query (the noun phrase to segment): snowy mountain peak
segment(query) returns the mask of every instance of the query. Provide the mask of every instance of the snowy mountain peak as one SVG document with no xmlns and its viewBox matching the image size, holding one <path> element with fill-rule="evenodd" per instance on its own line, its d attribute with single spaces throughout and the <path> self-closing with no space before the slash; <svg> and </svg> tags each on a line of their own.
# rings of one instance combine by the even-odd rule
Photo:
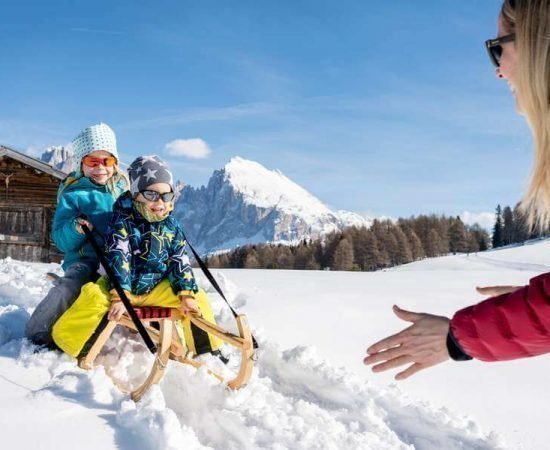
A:
<svg viewBox="0 0 550 450">
<path fill-rule="evenodd" d="M 235 156 L 221 169 L 214 172 L 207 185 L 197 189 L 186 186 L 177 202 L 181 206 L 176 208 L 176 214 L 192 242 L 203 252 L 209 252 L 234 248 L 240 245 L 270 242 L 283 243 L 292 243 L 305 239 L 314 239 L 331 232 L 350 226 L 368 226 L 371 221 L 355 213 L 338 211 L 334 212 L 313 195 L 287 177 L 280 170 L 270 170 L 259 163 Z"/>
<path fill-rule="evenodd" d="M 265 208 L 280 208 L 293 213 L 305 216 L 330 213 L 329 208 L 303 188 L 288 178 L 279 169 L 269 170 L 257 162 L 238 157 L 232 158 L 224 168 L 224 179 L 230 183 L 235 191 L 242 194 L 246 203 Z"/>
<path fill-rule="evenodd" d="M 43 152 L 40 159 L 53 167 L 66 173 L 68 173 L 74 170 L 73 151 L 69 146 L 50 146 Z"/>
</svg>

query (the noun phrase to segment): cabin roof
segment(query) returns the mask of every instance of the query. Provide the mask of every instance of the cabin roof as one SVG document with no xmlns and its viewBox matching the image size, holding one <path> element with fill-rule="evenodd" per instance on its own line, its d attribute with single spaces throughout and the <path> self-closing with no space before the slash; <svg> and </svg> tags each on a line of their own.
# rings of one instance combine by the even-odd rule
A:
<svg viewBox="0 0 550 450">
<path fill-rule="evenodd" d="M 29 156 L 19 152 L 6 146 L 0 145 L 0 157 L 7 156 L 20 162 L 52 176 L 58 179 L 62 180 L 66 178 L 67 174 L 61 171 L 54 168 L 48 164 L 38 159 Z"/>
</svg>

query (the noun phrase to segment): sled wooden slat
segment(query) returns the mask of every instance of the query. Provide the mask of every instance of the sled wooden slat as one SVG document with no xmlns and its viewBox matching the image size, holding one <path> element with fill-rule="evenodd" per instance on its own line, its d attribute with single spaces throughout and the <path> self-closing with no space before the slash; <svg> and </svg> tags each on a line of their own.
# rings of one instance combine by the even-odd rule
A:
<svg viewBox="0 0 550 450">
<path fill-rule="evenodd" d="M 233 334 L 212 323 L 208 322 L 201 317 L 196 315 L 190 314 L 190 319 L 195 325 L 208 333 L 216 336 L 228 343 L 232 345 L 241 349 L 245 350 L 252 347 L 252 342 L 251 338 L 248 340 L 244 339 Z M 238 317 L 244 317 L 243 315 Z"/>
<path fill-rule="evenodd" d="M 153 365 L 145 381 L 131 393 L 131 397 L 134 401 L 138 401 L 152 384 L 158 383 L 162 379 L 166 367 L 170 359 L 198 368 L 205 367 L 205 362 L 192 359 L 185 344 L 181 340 L 174 322 L 185 318 L 178 309 L 156 311 L 164 317 L 145 318 L 141 319 L 149 336 L 158 346 Z M 223 382 L 227 382 L 227 386 L 231 389 L 238 389 L 246 385 L 252 374 L 254 363 L 254 351 L 250 329 L 245 315 L 240 315 L 236 317 L 239 336 L 225 330 L 217 325 L 208 322 L 198 315 L 190 315 L 189 319 L 194 325 L 208 333 L 216 336 L 226 343 L 240 349 L 241 359 L 239 370 L 235 377 L 229 380 L 212 370 L 206 367 L 208 373 Z M 84 369 L 91 369 L 95 359 L 116 327 L 120 325 L 135 331 L 136 327 L 128 315 L 124 314 L 119 322 L 109 321 L 104 330 L 102 331 L 86 356 L 79 359 L 78 365 Z M 150 322 L 157 322 L 160 326 L 159 331 L 151 326 Z M 139 308 L 134 308 L 140 312 Z"/>
<path fill-rule="evenodd" d="M 163 375 L 169 359 L 170 350 L 170 346 L 172 339 L 172 323 L 168 320 L 160 320 L 160 341 L 158 344 L 158 348 L 153 367 L 148 377 L 143 384 L 131 393 L 131 398 L 136 402 L 140 400 L 143 395 L 151 385 L 159 382 Z"/>
</svg>

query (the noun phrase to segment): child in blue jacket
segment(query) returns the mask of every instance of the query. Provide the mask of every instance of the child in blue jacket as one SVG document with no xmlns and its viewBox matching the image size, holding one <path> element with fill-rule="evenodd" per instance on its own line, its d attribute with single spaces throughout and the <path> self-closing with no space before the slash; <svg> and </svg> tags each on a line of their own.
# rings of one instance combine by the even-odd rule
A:
<svg viewBox="0 0 550 450">
<path fill-rule="evenodd" d="M 115 201 L 128 187 L 127 179 L 120 171 L 118 165 L 118 156 L 115 133 L 108 125 L 101 123 L 87 128 L 78 135 L 73 142 L 75 167 L 76 171 L 72 173 L 63 181 L 58 190 L 58 204 L 55 212 L 52 230 L 52 237 L 56 245 L 64 254 L 63 264 L 64 276 L 54 281 L 54 285 L 32 314 L 26 326 L 25 335 L 35 344 L 54 347 L 51 332 L 53 325 L 79 295 L 81 287 L 86 283 L 97 278 L 99 262 L 92 247 L 87 241 L 81 227 L 84 223 L 94 230 L 98 239 L 102 239 L 112 215 L 112 209 Z"/>
<path fill-rule="evenodd" d="M 185 314 L 199 311 L 206 320 L 215 323 L 214 317 L 204 291 L 198 288 L 186 251 L 186 241 L 182 230 L 176 218 L 172 216 L 174 194 L 172 176 L 165 164 L 156 156 L 144 156 L 135 160 L 128 169 L 131 184 L 130 191 L 124 194 L 116 201 L 107 234 L 105 252 L 106 258 L 118 282 L 134 306 L 157 306 L 180 309 Z M 92 345 L 98 333 L 93 333 L 104 326 L 107 320 L 119 320 L 126 310 L 111 280 L 100 278 L 97 283 L 88 283 L 82 289 L 82 293 L 71 307 L 54 326 L 53 335 L 56 344 L 67 353 L 76 357 L 83 357 Z M 194 354 L 217 352 L 222 343 L 218 338 L 209 335 L 192 324 L 187 317 L 183 322 L 186 345 Z"/>
</svg>

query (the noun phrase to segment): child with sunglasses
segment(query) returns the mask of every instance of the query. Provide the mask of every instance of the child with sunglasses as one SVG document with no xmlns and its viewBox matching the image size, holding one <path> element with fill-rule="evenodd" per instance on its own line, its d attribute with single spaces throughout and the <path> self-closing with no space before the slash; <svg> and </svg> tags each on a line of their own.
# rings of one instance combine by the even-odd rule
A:
<svg viewBox="0 0 550 450">
<path fill-rule="evenodd" d="M 62 266 L 65 275 L 54 281 L 54 285 L 32 314 L 26 326 L 25 335 L 35 344 L 55 348 L 51 335 L 52 326 L 70 306 L 78 296 L 83 285 L 98 278 L 99 261 L 93 249 L 86 239 L 81 227 L 84 223 L 95 232 L 97 239 L 101 241 L 112 215 L 112 210 L 115 200 L 128 189 L 127 179 L 118 169 L 118 157 L 115 134 L 108 125 L 101 123 L 84 129 L 73 141 L 75 172 L 71 173 L 61 184 L 58 191 L 58 203 L 53 220 L 52 237 L 56 245 L 64 254 Z"/>
<path fill-rule="evenodd" d="M 200 312 L 206 320 L 215 323 L 205 292 L 198 287 L 186 252 L 186 239 L 178 222 L 172 215 L 174 194 L 172 176 L 165 163 L 156 156 L 146 156 L 137 158 L 129 167 L 130 191 L 121 196 L 114 205 L 114 212 L 106 237 L 106 258 L 118 281 L 134 306 L 154 306 L 180 308 L 183 313 Z M 53 335 L 56 344 L 67 353 L 78 358 L 85 356 L 95 341 L 95 330 L 103 328 L 107 320 L 119 320 L 126 310 L 110 279 L 101 278 L 95 283 L 89 283 L 85 285 L 79 298 L 54 326 Z M 196 355 L 211 352 L 223 358 L 218 350 L 222 341 L 197 328 L 186 318 L 183 322 L 184 337 L 188 348 Z"/>
</svg>

